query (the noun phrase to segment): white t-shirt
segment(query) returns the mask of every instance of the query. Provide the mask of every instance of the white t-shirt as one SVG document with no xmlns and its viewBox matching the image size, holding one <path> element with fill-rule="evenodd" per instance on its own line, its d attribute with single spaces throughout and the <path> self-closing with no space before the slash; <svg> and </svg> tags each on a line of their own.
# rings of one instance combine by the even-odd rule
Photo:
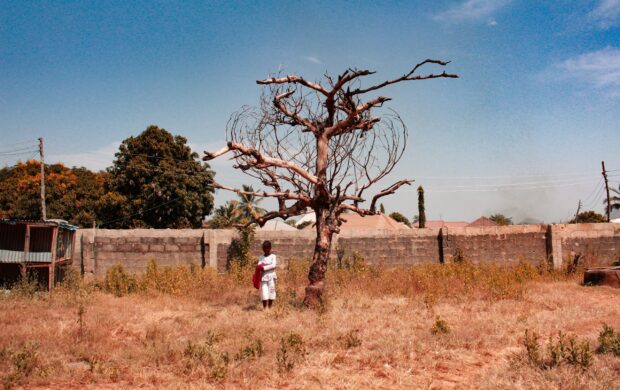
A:
<svg viewBox="0 0 620 390">
<path fill-rule="evenodd" d="M 268 256 L 260 255 L 258 264 L 264 264 L 263 271 L 261 281 L 270 281 L 277 278 L 276 271 L 277 261 L 275 253 Z"/>
</svg>

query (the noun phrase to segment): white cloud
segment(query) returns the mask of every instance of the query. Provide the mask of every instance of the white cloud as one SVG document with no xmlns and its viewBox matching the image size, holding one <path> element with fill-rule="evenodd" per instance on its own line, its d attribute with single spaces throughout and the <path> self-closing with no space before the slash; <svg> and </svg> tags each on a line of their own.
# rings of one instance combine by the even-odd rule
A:
<svg viewBox="0 0 620 390">
<path fill-rule="evenodd" d="M 599 0 L 596 6 L 588 15 L 589 19 L 597 24 L 599 28 L 604 29 L 608 29 L 616 25 L 620 24 L 620 0 Z"/>
<path fill-rule="evenodd" d="M 488 26 L 496 26 L 498 24 L 496 20 L 492 18 L 493 19 L 489 19 L 487 23 Z"/>
<path fill-rule="evenodd" d="M 323 64 L 321 60 L 319 58 L 312 56 L 306 56 L 303 58 L 309 62 L 316 64 Z"/>
<path fill-rule="evenodd" d="M 513 0 L 466 0 L 434 15 L 433 19 L 440 21 L 454 23 L 473 21 L 477 22 L 486 21 L 491 26 L 498 24 L 492 17 L 499 10 L 509 4 Z"/>
<path fill-rule="evenodd" d="M 85 167 L 94 171 L 102 170 L 112 165 L 114 155 L 117 151 L 121 142 L 114 142 L 92 151 L 87 151 L 75 153 L 51 154 L 46 157 L 46 163 L 54 163 L 61 162 L 67 166 Z"/>
<path fill-rule="evenodd" d="M 614 95 L 617 95 L 620 85 L 620 48 L 608 47 L 603 49 L 582 54 L 566 60 L 553 66 L 555 71 L 561 71 L 558 75 L 560 79 L 570 79 L 602 89 L 606 89 Z"/>
</svg>

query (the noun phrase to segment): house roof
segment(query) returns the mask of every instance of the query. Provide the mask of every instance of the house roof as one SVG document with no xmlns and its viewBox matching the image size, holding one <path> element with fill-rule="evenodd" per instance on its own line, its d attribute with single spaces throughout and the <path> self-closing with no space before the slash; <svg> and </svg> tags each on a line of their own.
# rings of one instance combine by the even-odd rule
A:
<svg viewBox="0 0 620 390">
<path fill-rule="evenodd" d="M 363 217 L 355 213 L 349 213 L 347 214 L 342 214 L 341 218 L 345 220 L 340 228 L 341 232 L 345 231 L 376 230 L 396 230 L 411 229 L 404 224 L 396 221 L 387 215 L 381 214 L 365 216 Z M 311 223 L 303 229 L 314 229 Z"/>
<path fill-rule="evenodd" d="M 257 231 L 296 231 L 297 229 L 285 223 L 283 220 L 279 219 L 273 219 L 275 220 L 270 220 L 266 222 L 264 226 L 257 229 Z"/>
<path fill-rule="evenodd" d="M 483 227 L 496 226 L 500 226 L 495 222 L 486 217 L 482 216 L 474 221 L 467 225 L 467 227 Z"/>
<path fill-rule="evenodd" d="M 449 228 L 464 227 L 468 226 L 469 222 L 458 221 L 454 221 L 432 220 L 428 220 L 430 221 L 426 221 L 425 226 L 427 228 L 438 228 L 447 227 Z M 418 228 L 419 224 L 417 222 L 412 225 L 416 228 Z"/>
<path fill-rule="evenodd" d="M 314 223 L 316 220 L 316 215 L 314 212 L 310 212 L 305 214 L 297 221 L 297 225 L 298 225 L 305 222 L 310 222 Z"/>
</svg>

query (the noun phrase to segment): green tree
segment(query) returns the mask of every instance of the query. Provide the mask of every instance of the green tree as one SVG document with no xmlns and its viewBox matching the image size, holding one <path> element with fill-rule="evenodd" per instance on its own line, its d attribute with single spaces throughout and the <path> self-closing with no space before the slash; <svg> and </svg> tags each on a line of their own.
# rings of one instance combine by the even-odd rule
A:
<svg viewBox="0 0 620 390">
<path fill-rule="evenodd" d="M 123 228 L 139 227 L 160 228 L 199 228 L 205 215 L 211 214 L 213 204 L 213 189 L 211 185 L 214 173 L 207 164 L 197 161 L 198 155 L 186 144 L 187 140 L 181 136 L 174 136 L 167 131 L 156 126 L 150 126 L 137 137 L 126 138 L 120 146 L 113 164 L 109 169 L 108 196 L 105 203 L 99 205 L 101 226 Z M 113 206 L 122 202 L 124 206 L 120 218 Z"/>
<path fill-rule="evenodd" d="M 501 226 L 512 225 L 513 223 L 512 218 L 504 216 L 503 214 L 497 213 L 490 216 L 489 219 L 494 222 Z"/>
<path fill-rule="evenodd" d="M 238 206 L 241 210 L 241 213 L 246 219 L 251 220 L 257 219 L 265 213 L 265 209 L 259 207 L 259 203 L 264 199 L 258 197 L 252 193 L 255 191 L 251 185 L 242 185 L 242 191 L 244 192 L 237 194 L 240 199 Z"/>
<path fill-rule="evenodd" d="M 315 222 L 311 221 L 305 221 L 303 222 L 298 224 L 297 223 L 295 227 L 300 230 L 301 230 L 308 226 L 313 224 Z"/>
<path fill-rule="evenodd" d="M 242 209 L 239 205 L 239 202 L 235 200 L 231 200 L 215 209 L 213 216 L 207 223 L 207 227 L 214 229 L 223 229 L 232 228 L 236 226 L 247 222 L 248 220 L 243 216 Z"/>
<path fill-rule="evenodd" d="M 410 221 L 402 214 L 398 212 L 393 212 L 389 214 L 390 217 L 398 222 L 399 222 L 403 223 L 409 227 L 411 227 Z"/>
<path fill-rule="evenodd" d="M 418 227 L 421 228 L 425 228 L 426 219 L 425 212 L 424 190 L 422 186 L 419 186 L 417 190 L 418 194 Z"/>
<path fill-rule="evenodd" d="M 46 206 L 48 219 L 54 218 L 63 219 L 80 226 L 90 226 L 95 218 L 95 205 L 97 201 L 104 193 L 103 185 L 106 175 L 103 171 L 96 173 L 84 168 L 69 168 L 60 163 L 45 165 Z M 0 169 L 0 214 L 5 218 L 41 219 L 40 188 L 40 161 L 31 160 L 24 163 L 19 162 L 13 166 Z"/>
<path fill-rule="evenodd" d="M 568 223 L 602 223 L 607 222 L 606 217 L 594 211 L 585 211 L 580 213 L 572 220 Z"/>
<path fill-rule="evenodd" d="M 619 189 L 609 189 L 616 195 L 610 196 L 611 209 L 614 210 L 620 210 L 620 184 L 618 188 Z M 607 205 L 607 199 L 605 199 L 603 204 Z"/>
</svg>

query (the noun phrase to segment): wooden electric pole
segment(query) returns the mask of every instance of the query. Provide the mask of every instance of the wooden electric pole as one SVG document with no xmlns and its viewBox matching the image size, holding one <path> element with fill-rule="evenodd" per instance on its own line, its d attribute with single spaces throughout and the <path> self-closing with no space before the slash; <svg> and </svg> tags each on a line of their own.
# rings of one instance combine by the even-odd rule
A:
<svg viewBox="0 0 620 390">
<path fill-rule="evenodd" d="M 41 209 L 42 220 L 45 221 L 46 219 L 46 213 L 45 190 L 45 180 L 44 157 L 44 142 L 43 137 L 39 138 L 40 166 L 41 176 L 40 187 Z"/>
<path fill-rule="evenodd" d="M 605 163 L 606 162 L 602 161 L 602 174 L 604 179 L 606 191 L 606 206 L 607 204 L 606 210 L 607 222 L 610 222 L 611 209 L 610 196 L 608 181 L 607 174 L 605 167 Z"/>
<path fill-rule="evenodd" d="M 574 219 L 576 220 L 578 218 L 582 205 L 582 204 L 581 200 L 579 200 L 577 209 Z"/>
</svg>

